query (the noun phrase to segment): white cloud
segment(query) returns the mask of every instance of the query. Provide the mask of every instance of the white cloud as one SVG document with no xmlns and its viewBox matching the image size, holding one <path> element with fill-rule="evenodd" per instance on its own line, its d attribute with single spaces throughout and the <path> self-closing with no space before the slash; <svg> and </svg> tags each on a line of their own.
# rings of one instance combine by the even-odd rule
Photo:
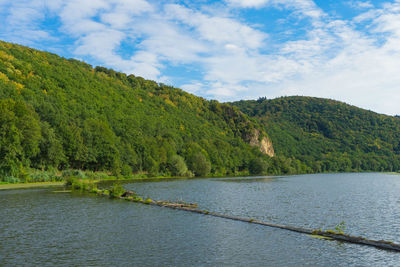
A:
<svg viewBox="0 0 400 267">
<path fill-rule="evenodd" d="M 372 1 L 349 1 L 348 4 L 352 7 L 358 9 L 367 9 L 372 8 L 375 6 L 370 2 Z"/>
<path fill-rule="evenodd" d="M 22 0 L 18 1 L 4 1 L 0 2 L 0 23 L 3 23 L 0 33 L 1 38 L 14 42 L 29 45 L 31 45 L 39 41 L 55 39 L 50 33 L 40 27 L 38 21 L 43 21 L 46 17 L 46 12 L 43 12 L 43 6 L 48 2 L 45 0 Z M 61 1 L 55 0 L 46 9 L 52 12 L 57 9 Z"/>
<path fill-rule="evenodd" d="M 359 10 L 367 10 L 354 19 L 338 20 L 330 17 L 311 0 L 225 0 L 228 9 L 221 4 L 215 6 L 220 11 L 198 6 L 182 5 L 177 1 L 115 0 L 94 0 L 90 1 L 74 0 L 63 1 L 39 0 L 17 0 L 10 2 L 0 2 L 2 9 L 0 13 L 7 25 L 7 29 L 0 30 L 0 35 L 6 39 L 27 44 L 34 43 L 38 44 L 45 40 L 56 41 L 50 33 L 40 27 L 47 17 L 58 17 L 62 25 L 57 31 L 75 41 L 72 51 L 79 57 L 89 56 L 103 65 L 154 80 L 173 82 L 174 77 L 167 77 L 165 71 L 169 66 L 178 67 L 194 66 L 198 78 L 189 77 L 187 82 L 183 82 L 182 88 L 199 95 L 226 100 L 248 99 L 263 96 L 270 97 L 295 94 L 328 97 L 345 101 L 363 107 L 386 113 L 400 113 L 399 103 L 400 65 L 400 1 L 388 2 L 379 9 L 375 8 L 370 1 L 351 1 L 351 5 Z M 252 24 L 251 18 L 237 18 L 237 8 L 261 8 L 265 7 L 289 9 L 293 16 L 307 24 L 306 32 L 303 36 L 290 35 L 291 39 L 279 43 L 279 47 L 270 50 L 274 35 L 261 31 L 259 27 Z M 131 53 L 120 54 L 121 46 L 131 47 Z M 288 31 L 296 29 L 293 25 Z"/>
<path fill-rule="evenodd" d="M 260 7 L 264 5 L 269 2 L 271 1 L 269 0 L 226 0 L 226 2 L 230 3 L 230 4 L 242 7 Z"/>
<path fill-rule="evenodd" d="M 233 44 L 240 47 L 245 47 L 251 49 L 255 49 L 260 47 L 267 36 L 267 34 L 256 30 L 233 19 L 225 17 L 219 17 L 206 15 L 200 12 L 193 11 L 180 5 L 175 4 L 173 5 L 166 5 L 165 10 L 166 14 L 171 18 L 179 21 L 188 26 L 193 27 L 194 31 L 199 34 L 200 38 L 218 44 Z"/>
<path fill-rule="evenodd" d="M 203 92 L 205 88 L 203 83 L 199 81 L 192 81 L 189 83 L 181 85 L 181 88 L 186 91 L 193 94 L 197 94 Z"/>
<path fill-rule="evenodd" d="M 270 97 L 285 95 L 308 95 L 333 98 L 341 100 L 370 109 L 391 114 L 400 113 L 400 109 L 395 105 L 400 99 L 400 76 L 396 74 L 400 69 L 400 3 L 386 4 L 383 9 L 369 11 L 360 15 L 352 21 L 336 20 L 325 18 L 308 31 L 304 38 L 284 43 L 279 51 L 274 57 L 266 55 L 257 55 L 257 59 L 262 57 L 262 63 L 247 57 L 247 62 L 233 59 L 233 61 L 242 62 L 242 69 L 251 70 L 249 75 L 245 75 L 255 82 L 260 82 L 252 87 L 252 91 L 238 94 L 230 99 L 235 99 L 239 94 L 241 98 L 256 97 L 262 95 L 266 95 Z M 358 7 L 373 8 L 368 2 L 363 2 L 357 1 Z M 363 23 L 364 31 L 355 30 L 359 23 Z M 272 3 L 274 1 L 265 1 L 259 3 L 258 7 Z M 233 1 L 247 8 L 245 1 Z M 228 77 L 213 77 L 216 79 L 228 81 Z M 229 64 L 225 64 L 229 72 Z M 218 87 L 215 94 L 219 95 Z M 245 78 L 240 77 L 238 82 Z M 217 69 L 223 70 L 222 66 Z"/>
<path fill-rule="evenodd" d="M 107 60 L 108 61 L 113 59 L 114 55 L 113 50 L 118 46 L 125 36 L 122 32 L 114 30 L 108 29 L 99 31 L 95 31 L 84 36 L 84 37 L 80 38 L 78 46 L 75 51 L 76 54 L 81 55 L 90 55 L 94 57 L 97 57 L 103 60 Z"/>
<path fill-rule="evenodd" d="M 224 0 L 229 4 L 235 7 L 252 8 L 258 8 L 268 6 L 273 6 L 277 7 L 283 6 L 284 8 L 296 10 L 298 14 L 302 14 L 303 15 L 314 19 L 318 19 L 323 16 L 324 16 L 324 12 L 315 4 L 313 0 Z"/>
</svg>

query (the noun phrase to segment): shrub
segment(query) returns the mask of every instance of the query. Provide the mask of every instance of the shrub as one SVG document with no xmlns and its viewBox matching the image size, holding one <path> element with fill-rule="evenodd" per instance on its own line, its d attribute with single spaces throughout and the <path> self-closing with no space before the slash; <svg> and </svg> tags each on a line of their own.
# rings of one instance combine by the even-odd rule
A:
<svg viewBox="0 0 400 267">
<path fill-rule="evenodd" d="M 29 179 L 27 179 L 31 182 L 43 182 L 58 181 L 62 181 L 64 178 L 60 176 L 57 176 L 55 172 L 53 171 L 41 171 L 37 170 L 35 171 L 31 171 L 31 173 L 29 173 Z"/>
<path fill-rule="evenodd" d="M 205 156 L 205 155 L 200 152 L 198 152 L 190 157 L 189 162 L 189 167 L 192 172 L 197 176 L 205 176 L 209 174 L 211 170 L 211 165 L 210 163 Z"/>
<path fill-rule="evenodd" d="M 173 155 L 171 159 L 169 165 L 169 170 L 170 170 L 172 175 L 175 176 L 186 176 L 187 172 L 188 174 L 188 169 L 184 160 L 181 156 L 177 155 Z"/>
<path fill-rule="evenodd" d="M 3 178 L 3 181 L 7 183 L 19 183 L 21 182 L 20 179 L 13 176 L 7 176 Z"/>
<path fill-rule="evenodd" d="M 89 192 L 93 193 L 97 193 L 99 191 L 97 187 L 97 184 L 95 182 L 91 181 L 89 181 L 88 184 L 87 188 Z"/>
<path fill-rule="evenodd" d="M 88 178 L 94 180 L 100 180 L 109 179 L 113 177 L 111 175 L 110 177 L 107 173 L 103 172 L 96 172 L 86 171 L 85 173 Z"/>
<path fill-rule="evenodd" d="M 340 224 L 336 225 L 335 229 L 338 234 L 343 234 L 346 228 L 345 226 L 345 222 L 343 220 Z"/>
<path fill-rule="evenodd" d="M 71 184 L 72 190 L 82 190 L 80 191 L 86 190 L 86 186 L 87 187 L 83 182 L 82 180 L 76 178 L 71 180 Z"/>
<path fill-rule="evenodd" d="M 133 172 L 132 173 L 132 169 L 128 164 L 124 164 L 121 169 L 121 175 L 125 177 L 131 177 Z"/>
<path fill-rule="evenodd" d="M 117 183 L 113 185 L 110 189 L 110 196 L 113 197 L 119 197 L 123 194 L 125 193 L 125 189 L 123 187 L 120 183 Z"/>
<path fill-rule="evenodd" d="M 268 168 L 268 163 L 262 159 L 260 158 L 254 158 L 256 159 L 252 159 L 249 164 L 249 170 L 250 174 L 255 175 L 261 175 L 266 173 Z"/>
<path fill-rule="evenodd" d="M 84 174 L 86 173 L 80 170 L 76 170 L 68 169 L 69 170 L 64 170 L 62 174 L 62 177 L 66 178 L 69 177 L 73 177 L 81 179 L 86 179 L 88 178 L 86 174 Z"/>
</svg>

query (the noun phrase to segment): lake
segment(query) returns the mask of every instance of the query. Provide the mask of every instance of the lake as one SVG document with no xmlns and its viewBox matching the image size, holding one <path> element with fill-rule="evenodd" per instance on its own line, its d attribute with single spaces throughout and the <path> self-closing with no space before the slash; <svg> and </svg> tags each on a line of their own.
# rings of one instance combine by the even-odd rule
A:
<svg viewBox="0 0 400 267">
<path fill-rule="evenodd" d="M 199 266 L 396 266 L 400 266 L 400 253 L 351 244 L 314 238 L 306 235 L 279 229 L 182 211 L 105 198 L 81 193 L 58 193 L 59 187 L 45 189 L 11 190 L 0 192 L 0 266 Z M 185 201 L 199 204 L 199 208 L 226 214 L 252 218 L 274 223 L 311 228 L 331 229 L 344 220 L 346 233 L 374 239 L 384 239 L 400 243 L 400 176 L 380 173 L 358 173 L 354 174 L 322 174 L 273 177 L 223 178 L 164 180 L 128 183 L 124 184 L 125 188 L 155 200 Z"/>
</svg>

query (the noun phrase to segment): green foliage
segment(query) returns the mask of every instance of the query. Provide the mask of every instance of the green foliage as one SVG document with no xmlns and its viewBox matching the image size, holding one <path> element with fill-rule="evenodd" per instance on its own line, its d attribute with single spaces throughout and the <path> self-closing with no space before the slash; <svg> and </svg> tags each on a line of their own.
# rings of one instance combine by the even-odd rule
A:
<svg viewBox="0 0 400 267">
<path fill-rule="evenodd" d="M 346 230 L 345 223 L 343 220 L 342 222 L 337 225 L 336 225 L 335 229 L 338 234 L 344 234 L 345 228 Z"/>
<path fill-rule="evenodd" d="M 272 164 L 278 166 L 269 166 L 269 173 L 280 173 L 337 172 L 364 171 L 396 171 L 400 169 L 400 118 L 379 114 L 352 106 L 333 100 L 309 97 L 283 97 L 271 100 L 263 98 L 256 101 L 241 101 L 233 103 L 243 112 L 255 119 L 262 125 L 272 141 L 276 154 L 280 156 L 273 159 L 280 161 Z"/>
<path fill-rule="evenodd" d="M 83 177 L 87 177 L 88 179 L 95 180 L 116 179 L 115 178 L 114 176 L 110 176 L 108 173 L 104 172 L 96 172 L 85 170 L 87 171 L 81 172 L 83 171 L 79 171 L 79 175 L 81 175 Z M 76 170 L 75 171 L 76 173 Z"/>
<path fill-rule="evenodd" d="M 21 181 L 20 179 L 12 176 L 8 176 L 4 177 L 3 181 L 6 183 L 20 183 Z"/>
<path fill-rule="evenodd" d="M 28 173 L 27 177 L 26 182 L 46 182 L 63 181 L 64 179 L 63 177 L 58 175 L 53 171 L 44 171 L 32 170 Z"/>
<path fill-rule="evenodd" d="M 86 179 L 88 178 L 86 174 L 81 170 L 77 170 L 67 169 L 62 172 L 62 177 L 66 178 L 70 177 L 80 179 Z"/>
<path fill-rule="evenodd" d="M 117 139 L 115 135 L 108 125 L 105 122 L 93 119 L 88 119 L 84 121 L 83 134 L 83 138 L 86 146 L 88 150 L 85 167 L 92 170 L 109 170 L 113 169 L 119 160 L 119 152 L 116 147 Z"/>
<path fill-rule="evenodd" d="M 205 176 L 209 174 L 211 169 L 211 165 L 210 163 L 204 155 L 204 154 L 200 152 L 196 152 L 189 158 L 188 162 L 190 170 L 197 176 Z"/>
<path fill-rule="evenodd" d="M 95 181 L 85 179 L 81 179 L 74 177 L 70 177 L 66 179 L 66 184 L 67 186 L 71 186 L 72 190 L 77 191 L 86 191 L 96 193 L 100 192 L 99 191 L 97 187 L 97 185 Z"/>
<path fill-rule="evenodd" d="M 39 121 L 35 112 L 26 104 L 22 102 L 16 102 L 10 99 L 0 99 L 0 176 L 19 176 L 23 165 L 28 165 L 31 157 L 35 157 L 39 150 L 40 130 L 39 125 Z"/>
<path fill-rule="evenodd" d="M 121 195 L 125 193 L 126 190 L 123 187 L 120 183 L 116 183 L 109 189 L 110 193 L 110 197 L 117 198 L 115 197 L 120 197 Z"/>
<path fill-rule="evenodd" d="M 0 177 L 11 176 L 20 177 L 24 168 L 34 168 L 43 170 L 54 169 L 64 170 L 77 169 L 96 172 L 110 172 L 115 176 L 130 176 L 131 172 L 145 174 L 152 176 L 167 175 L 190 176 L 191 172 L 185 170 L 185 162 L 197 176 L 234 174 L 247 171 L 249 159 L 257 157 L 268 158 L 249 145 L 247 140 L 253 129 L 260 129 L 259 125 L 231 105 L 207 100 L 187 93 L 179 89 L 131 75 L 127 75 L 102 67 L 93 68 L 88 64 L 72 59 L 68 60 L 50 53 L 39 51 L 0 41 Z M 183 159 L 177 159 L 175 155 L 180 155 Z"/>
<path fill-rule="evenodd" d="M 47 122 L 41 122 L 40 127 L 41 125 L 41 138 L 39 142 L 39 152 L 33 160 L 33 166 L 39 169 L 49 168 L 53 167 L 58 168 L 60 164 L 65 163 L 65 157 L 61 141 L 59 140 L 54 131 Z"/>
<path fill-rule="evenodd" d="M 266 174 L 268 171 L 268 163 L 264 160 L 260 158 L 254 158 L 256 159 L 252 159 L 249 164 L 249 170 L 250 174 L 255 175 L 259 175 Z"/>
<path fill-rule="evenodd" d="M 174 176 L 191 176 L 184 160 L 184 158 L 178 155 L 173 155 L 170 161 L 168 169 L 169 169 L 173 177 Z"/>
<path fill-rule="evenodd" d="M 144 201 L 142 202 L 145 204 L 149 204 L 153 202 L 153 200 L 149 198 L 148 198 Z"/>
<path fill-rule="evenodd" d="M 132 177 L 133 172 L 132 171 L 132 167 L 127 164 L 124 164 L 121 169 L 121 175 L 125 177 Z"/>
</svg>

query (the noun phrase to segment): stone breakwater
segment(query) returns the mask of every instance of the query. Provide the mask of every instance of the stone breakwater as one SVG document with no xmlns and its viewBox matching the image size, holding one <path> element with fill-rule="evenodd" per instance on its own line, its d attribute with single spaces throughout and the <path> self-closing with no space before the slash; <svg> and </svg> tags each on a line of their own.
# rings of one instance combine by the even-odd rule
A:
<svg viewBox="0 0 400 267">
<path fill-rule="evenodd" d="M 400 252 L 400 244 L 383 240 L 373 240 L 360 237 L 354 236 L 331 230 L 324 231 L 299 227 L 276 224 L 262 221 L 254 219 L 222 214 L 205 210 L 199 209 L 197 205 L 198 204 L 182 202 L 156 201 L 149 198 L 144 199 L 131 191 L 125 191 L 121 185 L 111 187 L 111 189 L 98 190 L 95 183 L 86 184 L 81 182 L 72 185 L 72 188 L 78 189 L 102 196 L 140 203 L 150 205 L 195 213 L 232 220 L 255 224 L 306 234 L 315 236 L 324 237 L 335 240 L 345 242 L 374 247 L 376 248 Z"/>
</svg>

